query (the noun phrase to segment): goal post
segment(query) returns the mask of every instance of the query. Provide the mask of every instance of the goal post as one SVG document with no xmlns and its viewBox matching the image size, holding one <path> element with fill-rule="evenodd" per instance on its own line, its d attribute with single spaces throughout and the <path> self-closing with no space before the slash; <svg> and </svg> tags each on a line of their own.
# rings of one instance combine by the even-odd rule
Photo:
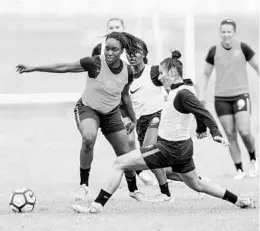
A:
<svg viewBox="0 0 260 231">
<path fill-rule="evenodd" d="M 184 42 L 185 40 L 184 49 L 184 64 L 185 62 L 184 69 L 184 78 L 189 78 L 196 82 L 195 73 L 195 32 L 194 13 L 193 1 L 191 0 L 185 5 L 187 6 L 185 14 L 184 27 Z"/>
</svg>

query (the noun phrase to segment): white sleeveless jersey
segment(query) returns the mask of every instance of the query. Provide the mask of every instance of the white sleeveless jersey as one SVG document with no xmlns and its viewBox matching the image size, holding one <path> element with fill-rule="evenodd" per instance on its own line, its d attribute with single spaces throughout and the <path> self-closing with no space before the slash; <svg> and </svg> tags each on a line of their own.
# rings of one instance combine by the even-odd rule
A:
<svg viewBox="0 0 260 231">
<path fill-rule="evenodd" d="M 191 91 L 191 92 L 195 94 L 195 91 L 193 86 L 182 85 L 182 86 L 170 91 L 168 96 L 166 100 L 162 111 L 158 134 L 161 138 L 171 141 L 177 141 L 186 140 L 190 138 L 190 133 L 193 116 L 193 114 L 189 113 L 190 114 L 185 114 L 181 113 L 175 109 L 174 105 L 174 100 L 177 94 L 180 90 L 187 89 Z"/>
<path fill-rule="evenodd" d="M 136 118 L 138 119 L 142 116 L 145 115 L 149 115 L 161 110 L 164 103 L 164 97 L 162 93 L 161 88 L 154 85 L 150 77 L 151 67 L 150 65 L 146 65 L 141 76 L 138 78 L 134 79 L 133 83 L 131 84 L 130 89 L 131 97 L 134 110 L 136 114 Z"/>
<path fill-rule="evenodd" d="M 87 78 L 85 88 L 82 97 L 82 101 L 84 105 L 89 106 L 93 109 L 105 114 L 109 112 L 119 105 L 121 100 L 121 94 L 125 86 L 128 82 L 128 71 L 127 64 L 123 61 L 123 67 L 122 71 L 118 74 L 113 74 L 107 65 L 104 55 L 100 55 L 101 65 L 100 72 L 96 78 L 90 78 L 88 75 Z"/>
<path fill-rule="evenodd" d="M 123 53 L 120 57 L 120 59 L 128 64 L 129 64 L 129 63 L 127 59 L 125 49 Z M 105 47 L 105 39 L 101 44 L 101 55 L 104 55 Z"/>
</svg>

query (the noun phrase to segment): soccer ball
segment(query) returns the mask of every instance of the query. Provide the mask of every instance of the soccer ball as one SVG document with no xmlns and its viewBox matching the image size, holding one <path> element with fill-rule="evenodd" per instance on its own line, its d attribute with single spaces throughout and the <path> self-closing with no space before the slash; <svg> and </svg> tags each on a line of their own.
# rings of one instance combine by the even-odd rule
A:
<svg viewBox="0 0 260 231">
<path fill-rule="evenodd" d="M 13 191 L 10 197 L 9 205 L 11 209 L 15 212 L 31 212 L 34 208 L 36 201 L 36 197 L 34 193 L 30 189 L 26 188 L 20 188 Z"/>
</svg>

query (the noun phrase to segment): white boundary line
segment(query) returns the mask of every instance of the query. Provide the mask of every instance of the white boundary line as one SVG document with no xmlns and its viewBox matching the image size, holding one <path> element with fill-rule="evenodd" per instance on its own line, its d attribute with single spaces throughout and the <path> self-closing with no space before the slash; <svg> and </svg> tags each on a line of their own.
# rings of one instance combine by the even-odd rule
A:
<svg viewBox="0 0 260 231">
<path fill-rule="evenodd" d="M 40 94 L 42 93 L 37 93 L 35 94 L 0 94 L 0 105 L 19 104 L 40 104 L 49 103 L 47 104 L 54 103 L 62 103 L 73 102 L 77 102 L 80 97 L 81 97 L 81 93 L 46 93 Z"/>
</svg>

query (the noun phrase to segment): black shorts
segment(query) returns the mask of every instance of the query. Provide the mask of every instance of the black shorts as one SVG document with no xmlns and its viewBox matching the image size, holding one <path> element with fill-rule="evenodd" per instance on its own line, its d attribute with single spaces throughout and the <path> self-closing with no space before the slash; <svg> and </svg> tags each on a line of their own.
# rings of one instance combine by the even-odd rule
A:
<svg viewBox="0 0 260 231">
<path fill-rule="evenodd" d="M 233 115 L 241 111 L 249 111 L 247 112 L 251 113 L 251 105 L 250 98 L 248 93 L 240 95 L 229 97 L 221 97 L 215 96 L 215 109 L 218 117 L 224 115 Z"/>
<path fill-rule="evenodd" d="M 121 115 L 119 110 L 119 106 L 118 106 L 109 112 L 105 114 L 100 113 L 99 111 L 95 110 L 90 107 L 83 104 L 82 99 L 80 99 L 77 103 L 74 110 L 75 118 L 77 125 L 78 126 L 83 119 L 91 118 L 95 120 L 101 129 L 102 133 L 105 135 L 124 130 L 125 126 L 122 120 Z"/>
<path fill-rule="evenodd" d="M 142 146 L 145 136 L 146 132 L 148 128 L 151 124 L 152 120 L 157 117 L 159 119 L 158 124 L 159 124 L 161 116 L 161 109 L 160 111 L 153 113 L 153 114 L 141 116 L 137 121 L 136 129 L 138 137 L 139 145 Z"/>
<path fill-rule="evenodd" d="M 191 171 L 195 169 L 195 166 L 193 158 L 193 142 L 191 138 L 187 140 L 181 141 L 168 141 L 158 137 L 158 140 L 156 144 L 145 147 L 141 147 L 140 149 L 142 153 L 143 158 L 148 168 L 153 169 L 171 167 L 173 172 L 182 173 L 186 173 Z"/>
</svg>

